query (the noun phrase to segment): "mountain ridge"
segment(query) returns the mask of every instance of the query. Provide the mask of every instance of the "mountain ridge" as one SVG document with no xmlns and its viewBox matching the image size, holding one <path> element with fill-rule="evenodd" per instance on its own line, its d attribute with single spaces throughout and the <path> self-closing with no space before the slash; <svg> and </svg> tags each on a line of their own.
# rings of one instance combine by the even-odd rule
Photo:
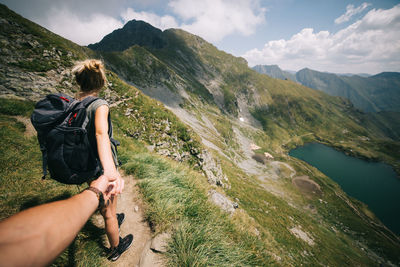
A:
<svg viewBox="0 0 400 267">
<path fill-rule="evenodd" d="M 295 76 L 288 76 L 289 79 L 314 89 L 323 91 L 334 96 L 340 96 L 348 98 L 356 107 L 366 112 L 393 111 L 400 112 L 400 107 L 399 103 L 400 97 L 400 90 L 395 88 L 400 88 L 400 73 L 396 72 L 384 72 L 366 77 L 361 76 L 356 74 L 352 75 L 344 75 L 340 74 L 316 71 L 308 68 L 304 68 L 296 72 Z M 261 65 L 252 68 L 261 73 L 269 75 L 275 78 L 282 79 L 282 75 L 277 75 L 272 72 L 267 71 L 268 65 L 263 68 Z M 279 72 L 285 73 L 279 67 L 275 65 L 275 69 Z"/>
<path fill-rule="evenodd" d="M 105 36 L 100 42 L 88 45 L 88 48 L 95 50 L 108 51 L 122 51 L 134 45 L 144 46 L 148 47 L 161 48 L 165 46 L 165 42 L 162 31 L 143 21 L 131 20 L 125 24 L 123 28 L 114 30 L 113 32 Z M 119 40 L 119 42 L 111 42 L 115 38 Z"/>
</svg>

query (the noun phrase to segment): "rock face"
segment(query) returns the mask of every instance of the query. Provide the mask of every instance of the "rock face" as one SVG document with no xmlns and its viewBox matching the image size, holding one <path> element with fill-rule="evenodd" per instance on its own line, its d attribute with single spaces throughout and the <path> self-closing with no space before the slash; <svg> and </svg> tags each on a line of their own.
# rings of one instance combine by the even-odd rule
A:
<svg viewBox="0 0 400 267">
<path fill-rule="evenodd" d="M 207 150 L 203 150 L 202 153 L 198 154 L 199 161 L 200 167 L 206 176 L 210 184 L 216 185 L 224 187 L 229 187 L 229 185 L 225 183 L 229 181 L 227 177 L 222 171 L 221 165 L 214 159 L 213 159 L 211 155 Z"/>
<path fill-rule="evenodd" d="M 76 57 L 72 52 L 67 50 L 49 42 L 44 43 L 37 34 L 27 33 L 26 29 L 26 25 L 20 25 L 21 21 L 12 20 L 8 18 L 0 18 L 0 97 L 8 97 L 19 98 L 37 101 L 45 95 L 54 92 L 62 92 L 71 94 L 73 87 L 72 78 L 69 69 Z"/>
<path fill-rule="evenodd" d="M 214 203 L 218 206 L 223 210 L 231 214 L 233 214 L 236 208 L 238 208 L 238 204 L 233 202 L 227 198 L 227 197 L 220 193 L 214 190 L 210 190 L 209 193 L 209 195 L 213 203 Z"/>
<path fill-rule="evenodd" d="M 112 33 L 104 37 L 99 43 L 93 44 L 88 45 L 88 47 L 94 50 L 109 51 L 122 51 L 134 45 L 145 46 L 152 48 L 160 48 L 164 47 L 166 42 L 162 31 L 143 21 L 131 20 L 121 29 L 114 30 Z M 119 42 L 114 42 L 115 39 L 119 40 Z"/>
</svg>

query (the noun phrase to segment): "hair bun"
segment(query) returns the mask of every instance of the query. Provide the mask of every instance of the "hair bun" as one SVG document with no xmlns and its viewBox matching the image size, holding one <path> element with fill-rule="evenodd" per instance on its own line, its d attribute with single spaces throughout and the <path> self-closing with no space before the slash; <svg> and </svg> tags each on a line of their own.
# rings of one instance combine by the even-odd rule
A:
<svg viewBox="0 0 400 267">
<path fill-rule="evenodd" d="M 81 87 L 81 91 L 89 91 L 95 89 L 99 89 L 103 87 L 106 81 L 105 70 L 102 61 L 94 59 L 88 59 L 84 61 L 77 62 L 72 71 L 75 76 L 77 82 Z"/>
<path fill-rule="evenodd" d="M 104 66 L 102 62 L 101 61 L 92 59 L 93 60 L 87 60 L 83 62 L 84 64 L 84 69 L 86 69 L 88 71 L 99 71 L 99 70 L 104 68 Z"/>
</svg>

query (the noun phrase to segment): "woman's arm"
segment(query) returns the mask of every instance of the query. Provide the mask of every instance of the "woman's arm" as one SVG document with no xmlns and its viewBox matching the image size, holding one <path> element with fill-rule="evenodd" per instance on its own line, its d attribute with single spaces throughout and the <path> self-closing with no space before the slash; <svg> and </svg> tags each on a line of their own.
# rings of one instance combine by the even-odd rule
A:
<svg viewBox="0 0 400 267">
<path fill-rule="evenodd" d="M 37 206 L 21 212 L 5 220 L 0 222 L 0 266 L 44 266 L 50 264 L 73 240 L 94 211 L 95 211 L 99 203 L 96 193 L 86 190 L 68 199 Z M 100 190 L 107 200 L 110 194 L 106 192 L 109 182 L 106 176 L 100 176 L 97 180 L 93 181 L 90 185 Z"/>
<path fill-rule="evenodd" d="M 124 182 L 117 170 L 115 166 L 114 160 L 112 154 L 110 140 L 108 133 L 108 117 L 109 109 L 107 105 L 103 105 L 98 107 L 95 114 L 95 130 L 97 145 L 98 152 L 101 163 L 104 171 L 104 175 L 108 177 L 112 181 L 116 181 L 115 189 L 112 193 L 121 193 L 122 191 Z"/>
</svg>

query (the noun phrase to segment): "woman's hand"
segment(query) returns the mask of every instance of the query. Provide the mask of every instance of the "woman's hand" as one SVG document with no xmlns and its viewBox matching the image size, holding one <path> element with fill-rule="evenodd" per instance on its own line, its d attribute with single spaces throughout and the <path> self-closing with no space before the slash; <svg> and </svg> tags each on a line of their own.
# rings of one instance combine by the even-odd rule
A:
<svg viewBox="0 0 400 267">
<path fill-rule="evenodd" d="M 112 195 L 121 194 L 124 188 L 124 181 L 117 170 L 109 172 L 105 171 L 104 172 L 104 176 L 108 177 L 109 181 L 110 181 L 110 185 L 107 191 Z"/>
</svg>

